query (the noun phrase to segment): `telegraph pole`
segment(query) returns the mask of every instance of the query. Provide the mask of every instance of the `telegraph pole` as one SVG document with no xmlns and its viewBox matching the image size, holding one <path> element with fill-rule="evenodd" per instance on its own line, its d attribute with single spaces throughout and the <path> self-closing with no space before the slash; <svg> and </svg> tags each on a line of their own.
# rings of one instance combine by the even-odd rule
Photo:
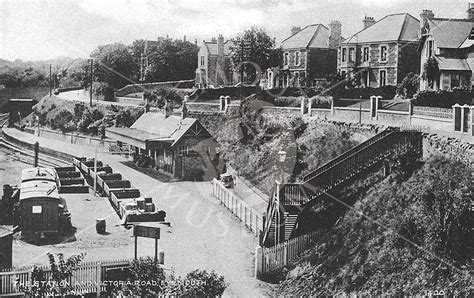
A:
<svg viewBox="0 0 474 298">
<path fill-rule="evenodd" d="M 52 66 L 50 63 L 49 74 L 49 94 L 50 98 L 52 96 L 51 81 L 52 73 L 51 75 L 52 71 Z"/>
<path fill-rule="evenodd" d="M 90 107 L 92 107 L 92 91 L 93 75 L 93 59 L 90 59 Z"/>
</svg>

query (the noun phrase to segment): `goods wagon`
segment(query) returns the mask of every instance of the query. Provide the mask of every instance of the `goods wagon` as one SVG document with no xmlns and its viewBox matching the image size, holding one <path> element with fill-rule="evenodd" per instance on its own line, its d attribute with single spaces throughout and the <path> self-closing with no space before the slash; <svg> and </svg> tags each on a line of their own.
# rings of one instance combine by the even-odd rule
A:
<svg viewBox="0 0 474 298">
<path fill-rule="evenodd" d="M 94 172 L 94 160 L 83 158 L 75 158 L 72 163 L 88 178 L 86 178 L 92 185 L 96 180 L 97 191 L 101 193 L 108 198 L 111 204 L 121 219 L 123 224 L 128 224 L 138 222 L 143 222 L 164 221 L 166 215 L 165 211 L 159 211 L 155 210 L 155 206 L 151 198 L 145 198 L 140 191 L 133 186 L 129 180 L 122 180 L 122 175 L 119 173 L 113 173 L 112 169 L 101 162 L 97 160 L 97 172 Z"/>
</svg>

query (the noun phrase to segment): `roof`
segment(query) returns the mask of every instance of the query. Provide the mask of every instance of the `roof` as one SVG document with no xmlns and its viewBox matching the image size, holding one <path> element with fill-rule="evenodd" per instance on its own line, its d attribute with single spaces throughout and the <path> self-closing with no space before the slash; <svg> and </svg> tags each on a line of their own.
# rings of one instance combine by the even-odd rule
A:
<svg viewBox="0 0 474 298">
<path fill-rule="evenodd" d="M 438 63 L 438 68 L 441 70 L 455 70 L 459 71 L 460 70 L 470 71 L 471 69 L 466 59 L 460 58 L 451 58 L 441 57 L 435 56 L 435 58 Z"/>
<path fill-rule="evenodd" d="M 436 46 L 442 48 L 458 48 L 462 46 L 468 38 L 470 34 L 474 24 L 474 20 L 462 19 L 446 19 L 436 18 L 429 21 L 430 32 L 434 38 Z"/>
<path fill-rule="evenodd" d="M 149 112 L 144 114 L 129 128 L 119 128 L 115 127 L 106 129 L 107 131 L 140 141 L 162 141 L 171 142 L 173 146 L 197 121 L 195 118 L 185 118 L 183 119 L 179 116 L 174 116 L 174 115 L 167 117 L 162 113 Z"/>
<path fill-rule="evenodd" d="M 304 27 L 303 29 L 287 38 L 281 42 L 281 46 L 283 49 L 302 48 L 325 48 L 329 47 L 329 29 L 325 26 L 321 24 L 314 24 Z"/>
<path fill-rule="evenodd" d="M 407 13 L 400 13 L 398 14 L 391 14 L 386 16 L 369 27 L 362 30 L 356 33 L 341 43 L 344 44 L 348 44 L 374 42 L 395 41 L 418 41 L 419 38 L 418 34 L 419 30 L 419 20 Z"/>
<path fill-rule="evenodd" d="M 20 190 L 20 201 L 27 199 L 31 199 L 40 197 L 44 198 L 45 197 L 60 200 L 57 186 L 55 182 L 40 180 L 34 180 L 32 181 L 22 182 Z"/>
<path fill-rule="evenodd" d="M 2 238 L 9 235 L 13 234 L 12 227 L 13 226 L 8 226 L 0 225 L 0 238 Z"/>
<path fill-rule="evenodd" d="M 22 170 L 21 181 L 23 182 L 31 180 L 39 180 L 52 181 L 56 181 L 56 174 L 54 169 L 52 168 L 44 168 L 38 167 L 36 168 L 29 168 Z"/>
<path fill-rule="evenodd" d="M 204 46 L 205 45 L 207 49 L 209 54 L 213 55 L 217 55 L 217 40 L 213 40 L 211 41 L 203 41 Z M 224 55 L 230 55 L 231 51 L 231 47 L 233 46 L 233 42 L 232 40 L 228 40 L 224 42 Z"/>
</svg>

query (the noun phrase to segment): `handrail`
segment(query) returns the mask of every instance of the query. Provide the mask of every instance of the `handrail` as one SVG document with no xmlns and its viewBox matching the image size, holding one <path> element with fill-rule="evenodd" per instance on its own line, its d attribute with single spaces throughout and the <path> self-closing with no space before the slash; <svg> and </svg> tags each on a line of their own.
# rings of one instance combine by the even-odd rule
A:
<svg viewBox="0 0 474 298">
<path fill-rule="evenodd" d="M 323 169 L 319 168 L 311 174 L 313 174 L 310 180 L 306 180 L 300 184 L 301 186 L 308 185 L 304 188 L 311 190 L 312 186 L 311 184 L 319 177 L 321 177 L 336 168 L 340 165 L 345 164 L 349 160 L 370 149 L 376 147 L 376 145 L 383 141 L 388 139 L 392 136 L 398 131 L 395 130 L 386 130 L 375 138 L 375 137 L 368 140 L 370 142 L 364 142 L 362 146 L 357 146 L 353 148 L 355 150 L 349 150 L 344 154 L 336 158 L 325 164 Z M 309 198 L 304 194 L 298 196 L 307 199 L 302 203 L 301 198 L 296 202 L 288 198 L 285 191 L 289 188 L 293 187 L 295 185 L 290 184 L 282 186 L 282 193 L 281 197 L 284 204 L 298 205 L 305 204 L 309 201 L 311 201 L 311 198 Z M 382 150 L 373 154 L 366 159 L 372 159 L 386 151 L 387 150 L 383 149 Z M 345 176 L 352 174 L 352 172 L 346 172 Z M 332 180 L 340 178 L 341 177 L 331 177 Z M 320 192 L 310 196 L 318 196 Z M 332 182 L 328 184 L 333 184 L 333 180 Z"/>
<path fill-rule="evenodd" d="M 344 159 L 355 152 L 360 151 L 360 149 L 365 148 L 375 143 L 395 130 L 388 128 L 387 129 L 358 145 L 354 147 L 326 163 L 310 173 L 304 176 L 303 181 L 306 182 L 316 176 L 330 168 L 340 160 Z"/>
<path fill-rule="evenodd" d="M 262 244 L 265 243 L 266 240 L 270 230 L 271 224 L 273 220 L 273 216 L 276 209 L 275 207 L 276 203 L 275 201 L 274 194 L 270 199 L 269 204 L 267 208 L 267 214 L 266 214 L 264 230 L 263 231 Z"/>
</svg>

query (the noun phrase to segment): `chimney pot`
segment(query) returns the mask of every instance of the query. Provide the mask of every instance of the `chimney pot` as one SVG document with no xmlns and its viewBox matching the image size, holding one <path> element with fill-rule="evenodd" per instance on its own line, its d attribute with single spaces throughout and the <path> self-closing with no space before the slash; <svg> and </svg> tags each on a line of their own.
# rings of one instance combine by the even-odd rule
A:
<svg viewBox="0 0 474 298">
<path fill-rule="evenodd" d="M 363 25 L 363 29 L 365 29 L 371 26 L 376 23 L 375 19 L 374 18 L 369 16 L 365 16 L 363 20 L 362 19 Z"/>
<path fill-rule="evenodd" d="M 301 32 L 301 27 L 297 26 L 293 26 L 291 29 L 291 35 L 293 35 L 299 32 L 300 30 Z"/>
</svg>

